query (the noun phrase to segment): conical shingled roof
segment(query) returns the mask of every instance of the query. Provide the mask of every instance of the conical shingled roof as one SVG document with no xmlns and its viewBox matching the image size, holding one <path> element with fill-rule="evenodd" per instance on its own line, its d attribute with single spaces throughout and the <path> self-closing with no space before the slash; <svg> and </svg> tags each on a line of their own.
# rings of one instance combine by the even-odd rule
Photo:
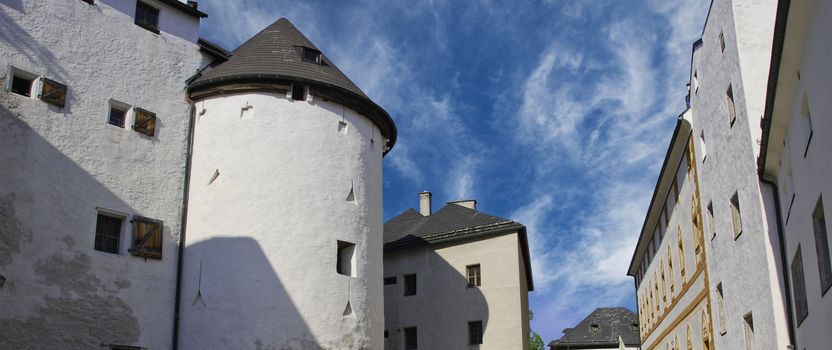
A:
<svg viewBox="0 0 832 350">
<path fill-rule="evenodd" d="M 286 18 L 281 18 L 251 38 L 236 49 L 228 60 L 202 71 L 188 86 L 188 90 L 191 94 L 224 86 L 239 84 L 287 84 L 298 83 L 310 86 L 312 92 L 350 107 L 375 122 L 385 136 L 390 139 L 388 146 L 392 147 L 396 137 L 396 128 L 391 118 L 381 107 L 376 104 L 321 52 L 321 63 L 308 62 L 301 59 L 305 48 L 320 52 L 318 48 L 307 38 Z"/>
</svg>

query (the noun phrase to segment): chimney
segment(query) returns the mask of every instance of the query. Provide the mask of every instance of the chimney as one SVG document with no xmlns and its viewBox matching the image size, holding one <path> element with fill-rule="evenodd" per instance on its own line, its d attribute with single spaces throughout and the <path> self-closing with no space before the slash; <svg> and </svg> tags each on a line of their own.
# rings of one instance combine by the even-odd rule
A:
<svg viewBox="0 0 832 350">
<path fill-rule="evenodd" d="M 419 193 L 420 203 L 420 214 L 424 216 L 430 216 L 432 212 L 432 199 L 431 201 L 432 196 L 431 192 L 427 191 Z"/>
<path fill-rule="evenodd" d="M 473 199 L 467 199 L 465 200 L 460 200 L 449 202 L 447 203 L 450 204 L 454 204 L 459 205 L 476 211 L 476 207 L 477 201 Z"/>
</svg>

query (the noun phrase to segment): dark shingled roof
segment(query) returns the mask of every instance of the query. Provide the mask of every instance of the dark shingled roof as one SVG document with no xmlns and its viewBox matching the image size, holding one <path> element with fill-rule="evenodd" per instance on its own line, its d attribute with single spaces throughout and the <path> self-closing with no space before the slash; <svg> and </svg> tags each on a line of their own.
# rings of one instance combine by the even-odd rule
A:
<svg viewBox="0 0 832 350">
<path fill-rule="evenodd" d="M 449 203 L 444 207 L 428 216 L 423 216 L 414 209 L 408 209 L 385 223 L 383 235 L 385 251 L 389 251 L 419 245 L 455 242 L 475 239 L 510 232 L 518 232 L 522 247 L 529 292 L 533 290 L 533 284 L 530 263 L 530 259 L 526 234 L 526 227 L 519 223 L 506 219 L 494 216 L 456 204 Z"/>
<path fill-rule="evenodd" d="M 281 18 L 255 35 L 231 53 L 227 61 L 211 64 L 189 83 L 188 90 L 192 96 L 196 93 L 228 86 L 243 84 L 265 84 L 289 86 L 294 83 L 308 85 L 312 94 L 336 101 L 349 107 L 372 120 L 389 140 L 388 146 L 392 147 L 395 142 L 397 132 L 391 117 L 362 91 L 321 52 L 321 59 L 324 64 L 302 61 L 303 48 L 321 51 L 310 41 L 287 19 Z"/>
<path fill-rule="evenodd" d="M 638 324 L 638 318 L 636 314 L 624 307 L 614 307 L 612 308 L 599 308 L 595 310 L 575 327 L 570 329 L 564 330 L 565 334 L 560 339 L 549 342 L 550 350 L 567 349 L 598 348 L 606 348 L 617 349 L 619 345 L 618 340 L 620 336 L 626 346 L 635 347 L 640 345 L 640 338 L 639 331 L 632 326 Z M 598 326 L 598 331 L 592 331 L 593 324 Z"/>
</svg>

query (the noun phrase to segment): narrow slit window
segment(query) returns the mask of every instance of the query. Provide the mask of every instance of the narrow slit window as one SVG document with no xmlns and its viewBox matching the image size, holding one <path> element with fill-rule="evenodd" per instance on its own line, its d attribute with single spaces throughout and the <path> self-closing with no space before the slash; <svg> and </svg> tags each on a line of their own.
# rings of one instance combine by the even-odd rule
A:
<svg viewBox="0 0 832 350">
<path fill-rule="evenodd" d="M 817 202 L 813 214 L 813 227 L 816 249 L 822 296 L 826 294 L 832 284 L 832 267 L 830 264 L 830 255 L 827 232 L 822 197 L 820 197 Z"/>
<path fill-rule="evenodd" d="M 808 315 L 808 302 L 806 290 L 802 254 L 800 245 L 799 244 L 791 264 L 792 286 L 794 293 L 795 315 L 797 322 L 797 326 L 799 327 L 803 321 Z"/>
<path fill-rule="evenodd" d="M 732 128 L 736 120 L 736 112 L 735 107 L 734 96 L 732 86 L 729 86 L 726 92 L 726 99 L 728 115 L 729 123 Z"/>
<path fill-rule="evenodd" d="M 480 263 L 475 265 L 470 265 L 466 267 L 467 273 L 467 288 L 477 287 L 481 286 L 481 272 Z"/>
<path fill-rule="evenodd" d="M 119 250 L 123 218 L 110 215 L 106 213 L 98 212 L 97 219 L 94 246 L 95 250 L 116 254 L 119 254 Z"/>
<path fill-rule="evenodd" d="M 717 231 L 716 226 L 716 222 L 714 214 L 713 203 L 711 202 L 710 201 L 707 207 L 708 221 L 710 231 L 710 235 L 712 240 L 716 237 Z"/>
<path fill-rule="evenodd" d="M 700 133 L 700 147 L 702 155 L 702 162 L 704 163 L 707 157 L 708 153 L 705 139 L 704 130 Z"/>
<path fill-rule="evenodd" d="M 132 220 L 133 226 L 133 245 L 129 252 L 133 255 L 147 258 L 160 259 L 162 258 L 163 225 L 161 221 L 144 217 L 136 216 Z"/>
<path fill-rule="evenodd" d="M 151 137 L 155 136 L 156 117 L 155 113 L 139 108 L 135 108 L 133 130 Z"/>
<path fill-rule="evenodd" d="M 734 239 L 736 239 L 741 235 L 743 231 L 740 204 L 738 198 L 738 192 L 735 192 L 733 196 L 731 197 L 730 204 L 732 216 L 732 220 L 734 235 Z"/>
<path fill-rule="evenodd" d="M 809 147 L 813 136 L 813 127 L 812 120 L 809 108 L 808 98 L 808 94 L 804 92 L 802 97 L 800 115 L 801 113 L 801 123 L 802 131 L 806 140 L 806 145 L 803 156 L 805 158 L 808 154 Z"/>
<path fill-rule="evenodd" d="M 469 337 L 469 345 L 474 345 L 483 344 L 483 332 L 482 321 L 472 321 L 468 323 Z"/>
<path fill-rule="evenodd" d="M 724 36 L 724 32 L 720 32 L 719 37 L 719 43 L 721 52 L 725 52 L 724 51 L 726 45 Z"/>
<path fill-rule="evenodd" d="M 726 323 L 724 306 L 723 287 L 721 282 L 716 285 L 717 309 L 717 313 L 719 325 L 719 331 L 721 335 L 726 334 L 727 330 Z"/>
<path fill-rule="evenodd" d="M 745 337 L 746 346 L 745 347 L 746 350 L 754 350 L 755 348 L 754 343 L 755 345 L 754 338 L 754 326 L 753 317 L 752 313 L 749 313 L 743 317 L 743 322 Z"/>
<path fill-rule="evenodd" d="M 46 78 L 42 78 L 41 91 L 40 95 L 40 99 L 45 102 L 51 104 L 60 108 L 64 108 L 67 92 L 67 86 L 57 82 Z"/>
<path fill-rule="evenodd" d="M 337 273 L 348 276 L 355 277 L 356 268 L 355 253 L 355 244 L 343 241 L 337 241 L 337 264 L 336 269 Z"/>
<path fill-rule="evenodd" d="M 404 275 L 404 296 L 411 296 L 416 295 L 417 291 L 417 281 L 416 274 L 411 274 L 407 275 Z"/>
<path fill-rule="evenodd" d="M 158 26 L 159 18 L 159 9 L 155 8 L 140 1 L 137 1 L 136 6 L 135 21 L 134 23 L 139 26 L 150 31 L 158 34 L 159 32 Z"/>
</svg>

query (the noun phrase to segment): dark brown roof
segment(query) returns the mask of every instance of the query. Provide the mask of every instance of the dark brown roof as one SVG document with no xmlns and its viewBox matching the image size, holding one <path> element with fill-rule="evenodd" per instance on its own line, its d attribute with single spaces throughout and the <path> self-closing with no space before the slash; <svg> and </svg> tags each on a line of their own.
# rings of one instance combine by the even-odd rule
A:
<svg viewBox="0 0 832 350">
<path fill-rule="evenodd" d="M 549 342 L 550 350 L 567 349 L 602 348 L 618 349 L 619 344 L 619 336 L 627 347 L 640 346 L 640 337 L 637 327 L 638 319 L 635 313 L 623 307 L 614 307 L 610 308 L 599 308 L 595 310 L 577 325 L 576 327 L 564 330 L 564 334 L 560 339 Z M 598 327 L 593 331 L 593 325 Z"/>
<path fill-rule="evenodd" d="M 310 41 L 291 23 L 286 18 L 281 18 L 255 35 L 236 49 L 226 61 L 206 67 L 188 86 L 188 91 L 192 96 L 196 93 L 221 87 L 239 84 L 266 84 L 281 85 L 302 84 L 310 87 L 310 93 L 344 104 L 373 121 L 389 141 L 388 146 L 392 147 L 395 142 L 397 132 L 391 117 L 362 91 L 321 52 L 322 64 L 302 61 L 303 48 L 321 51 Z"/>
<path fill-rule="evenodd" d="M 420 245 L 446 243 L 464 241 L 511 232 L 518 232 L 522 248 L 529 291 L 534 290 L 531 270 L 530 259 L 525 226 L 519 223 L 506 219 L 494 216 L 456 204 L 449 203 L 443 208 L 428 216 L 423 216 L 417 211 L 413 209 L 408 209 L 385 223 L 383 235 L 385 252 Z"/>
</svg>

